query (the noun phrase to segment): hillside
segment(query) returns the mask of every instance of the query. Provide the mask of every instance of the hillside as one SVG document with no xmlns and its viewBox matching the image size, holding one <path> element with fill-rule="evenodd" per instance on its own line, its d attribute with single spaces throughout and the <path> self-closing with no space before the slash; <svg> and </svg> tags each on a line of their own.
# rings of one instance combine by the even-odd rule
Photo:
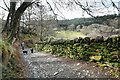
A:
<svg viewBox="0 0 120 80">
<path fill-rule="evenodd" d="M 93 37 L 98 36 L 104 36 L 119 35 L 120 33 L 120 27 L 118 23 L 119 16 L 115 15 L 109 15 L 105 16 L 102 16 L 94 18 L 77 18 L 69 20 L 59 20 L 58 22 L 58 26 L 59 30 L 69 30 L 73 31 L 82 32 L 84 35 L 92 37 L 95 36 Z"/>
</svg>

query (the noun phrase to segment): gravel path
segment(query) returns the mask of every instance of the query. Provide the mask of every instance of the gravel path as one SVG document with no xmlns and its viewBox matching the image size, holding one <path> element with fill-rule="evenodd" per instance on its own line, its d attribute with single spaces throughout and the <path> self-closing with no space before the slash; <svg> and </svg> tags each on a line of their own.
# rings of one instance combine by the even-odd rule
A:
<svg viewBox="0 0 120 80">
<path fill-rule="evenodd" d="M 20 56 L 21 54 L 21 59 L 24 63 L 26 66 L 26 77 L 29 78 L 110 78 L 110 75 L 105 71 L 104 71 L 101 69 L 97 67 L 96 67 L 94 63 L 90 63 L 78 60 L 67 59 L 62 57 L 57 57 L 48 53 L 35 52 L 37 53 L 22 54 L 21 52 Z"/>
</svg>

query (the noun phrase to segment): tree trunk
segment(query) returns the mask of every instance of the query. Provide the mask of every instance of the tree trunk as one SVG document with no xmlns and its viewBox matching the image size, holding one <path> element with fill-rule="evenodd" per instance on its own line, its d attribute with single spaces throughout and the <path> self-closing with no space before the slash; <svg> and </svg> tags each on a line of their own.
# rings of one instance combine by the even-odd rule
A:
<svg viewBox="0 0 120 80">
<path fill-rule="evenodd" d="M 43 25 L 42 21 L 43 23 L 42 16 L 42 12 L 41 14 L 41 18 L 40 22 L 41 30 L 41 35 L 40 33 L 41 37 L 40 35 L 40 41 L 43 41 Z"/>
<path fill-rule="evenodd" d="M 2 31 L 2 33 L 6 32 L 8 36 L 8 30 L 9 26 L 8 28 L 9 24 L 8 26 L 9 22 L 10 15 L 10 11 L 9 14 L 8 14 L 6 22 L 4 27 Z"/>
<path fill-rule="evenodd" d="M 11 29 L 10 28 L 11 22 L 8 20 L 11 20 L 12 21 L 14 13 L 15 13 L 16 2 L 12 2 L 11 0 L 10 5 L 10 9 L 7 19 L 6 23 L 2 32 L 2 33 L 6 32 L 8 37 L 8 33 L 9 34 Z"/>
</svg>

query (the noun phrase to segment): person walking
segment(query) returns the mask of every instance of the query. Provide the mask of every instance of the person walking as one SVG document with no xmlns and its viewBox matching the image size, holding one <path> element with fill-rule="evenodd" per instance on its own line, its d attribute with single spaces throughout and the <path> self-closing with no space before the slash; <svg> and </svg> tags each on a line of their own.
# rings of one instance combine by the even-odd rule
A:
<svg viewBox="0 0 120 80">
<path fill-rule="evenodd" d="M 24 42 L 22 42 L 21 47 L 22 45 L 22 50 L 24 50 Z"/>
</svg>

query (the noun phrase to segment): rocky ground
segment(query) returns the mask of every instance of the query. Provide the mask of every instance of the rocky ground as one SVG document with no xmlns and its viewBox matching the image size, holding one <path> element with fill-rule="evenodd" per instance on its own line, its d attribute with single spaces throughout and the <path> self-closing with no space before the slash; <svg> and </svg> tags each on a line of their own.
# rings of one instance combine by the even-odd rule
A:
<svg viewBox="0 0 120 80">
<path fill-rule="evenodd" d="M 36 53 L 31 53 L 25 54 L 21 53 L 20 56 L 21 54 L 21 59 L 24 63 L 26 66 L 26 77 L 29 78 L 110 78 L 110 76 L 107 72 L 107 71 L 102 70 L 102 69 L 97 67 L 95 63 L 91 63 L 83 61 L 78 60 L 74 60 L 61 57 L 58 57 L 54 55 L 48 54 L 50 53 L 34 52 Z"/>
</svg>

